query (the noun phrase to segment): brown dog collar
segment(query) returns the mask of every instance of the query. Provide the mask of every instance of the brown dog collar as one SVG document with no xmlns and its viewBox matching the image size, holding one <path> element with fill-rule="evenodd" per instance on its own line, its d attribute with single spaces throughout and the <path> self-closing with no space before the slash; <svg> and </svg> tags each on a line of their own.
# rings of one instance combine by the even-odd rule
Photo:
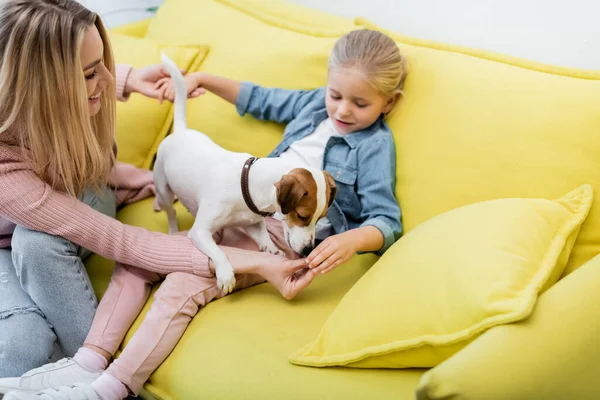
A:
<svg viewBox="0 0 600 400">
<path fill-rule="evenodd" d="M 251 167 L 258 159 L 257 157 L 250 157 L 245 163 L 242 169 L 241 178 L 241 189 L 244 201 L 249 209 L 253 212 L 263 217 L 268 217 L 273 215 L 274 213 L 265 212 L 258 210 L 251 197 L 249 191 L 248 183 L 249 171 Z"/>
</svg>

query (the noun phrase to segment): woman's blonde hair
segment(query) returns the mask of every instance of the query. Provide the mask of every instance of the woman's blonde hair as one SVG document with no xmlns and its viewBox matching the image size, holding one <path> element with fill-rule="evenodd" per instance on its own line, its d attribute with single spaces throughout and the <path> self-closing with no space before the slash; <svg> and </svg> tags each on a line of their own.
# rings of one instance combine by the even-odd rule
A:
<svg viewBox="0 0 600 400">
<path fill-rule="evenodd" d="M 391 98 L 402 91 L 406 75 L 406 62 L 395 42 L 388 36 L 378 31 L 367 29 L 361 29 L 352 31 L 340 38 L 335 44 L 329 58 L 329 70 L 350 67 L 359 69 L 371 85 L 386 98 Z"/>
<path fill-rule="evenodd" d="M 114 85 L 106 89 L 101 99 L 101 109 L 97 115 L 90 117 L 84 73 L 80 55 L 83 38 L 90 26 L 95 25 L 100 33 L 104 46 L 103 62 L 114 77 L 114 62 L 107 34 L 99 17 L 74 0 L 9 0 L 0 9 L 0 139 L 10 129 L 19 133 L 23 155 L 32 163 L 38 176 L 56 189 L 64 191 L 74 196 L 81 195 L 86 187 L 100 188 L 106 181 L 114 161 L 115 93 Z"/>
</svg>

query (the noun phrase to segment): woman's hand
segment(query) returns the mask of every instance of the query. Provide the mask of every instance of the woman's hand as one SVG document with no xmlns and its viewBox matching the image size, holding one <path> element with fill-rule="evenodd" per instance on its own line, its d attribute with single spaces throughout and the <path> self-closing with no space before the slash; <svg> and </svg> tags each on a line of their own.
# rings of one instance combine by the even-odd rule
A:
<svg viewBox="0 0 600 400">
<path fill-rule="evenodd" d="M 357 250 L 356 238 L 352 231 L 348 231 L 343 233 L 334 235 L 329 237 L 324 240 L 311 252 L 307 258 L 309 268 L 316 274 L 320 273 L 324 275 L 350 259 Z"/>
<path fill-rule="evenodd" d="M 184 79 L 186 87 L 186 92 L 189 98 L 193 98 L 205 93 L 205 90 L 202 86 L 202 73 L 192 73 L 183 77 Z M 158 93 L 158 97 L 160 104 L 165 99 L 174 102 L 175 90 L 173 80 L 169 77 L 164 77 L 157 81 L 154 87 Z"/>
<path fill-rule="evenodd" d="M 264 264 L 259 272 L 261 276 L 271 283 L 280 293 L 285 299 L 290 300 L 294 297 L 310 284 L 317 274 L 313 270 L 309 269 L 308 270 L 305 259 L 300 259 L 296 260 L 284 260 L 281 264 L 269 263 Z"/>
<path fill-rule="evenodd" d="M 126 82 L 125 91 L 129 93 L 136 92 L 140 93 L 148 97 L 158 99 L 161 92 L 156 87 L 157 83 L 162 79 L 166 79 L 170 80 L 170 75 L 166 69 L 162 64 L 156 64 L 139 69 L 133 68 L 130 72 Z M 188 97 L 196 97 L 204 93 L 204 89 L 197 91 Z"/>
</svg>

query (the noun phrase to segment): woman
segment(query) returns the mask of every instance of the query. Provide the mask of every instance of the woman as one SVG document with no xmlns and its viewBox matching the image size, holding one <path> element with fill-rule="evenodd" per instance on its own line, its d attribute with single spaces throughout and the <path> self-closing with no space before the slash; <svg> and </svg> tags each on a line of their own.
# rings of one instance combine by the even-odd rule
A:
<svg viewBox="0 0 600 400">
<path fill-rule="evenodd" d="M 109 40 L 100 18 L 73 0 L 10 0 L 2 6 L 0 13 L 0 329 L 0 376 L 15 376 L 63 355 L 72 356 L 84 341 L 96 310 L 96 300 L 82 261 L 90 252 L 117 261 L 117 267 L 131 270 L 131 266 L 155 273 L 184 272 L 214 280 L 208 259 L 186 236 L 170 236 L 123 224 L 114 219 L 116 207 L 126 198 L 132 201 L 151 195 L 151 174 L 115 162 L 115 99 L 127 100 L 128 93 L 136 91 L 155 98 L 153 84 L 165 74 L 157 65 L 139 71 L 126 66 L 114 66 Z M 306 267 L 303 261 L 287 261 L 274 255 L 222 246 L 237 272 L 256 273 L 273 284 L 287 299 L 292 297 L 312 281 L 313 273 L 295 274 Z M 116 186 L 122 187 L 126 175 L 135 175 L 134 194 L 113 191 Z M 1 380 L 0 388 L 10 387 L 15 381 Z M 241 280 L 251 285 L 258 280 Z"/>
</svg>

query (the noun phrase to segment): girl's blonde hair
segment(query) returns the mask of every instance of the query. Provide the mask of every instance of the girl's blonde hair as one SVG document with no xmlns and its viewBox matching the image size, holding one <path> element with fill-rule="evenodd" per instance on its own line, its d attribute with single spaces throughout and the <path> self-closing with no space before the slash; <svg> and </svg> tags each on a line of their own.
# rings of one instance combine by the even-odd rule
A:
<svg viewBox="0 0 600 400">
<path fill-rule="evenodd" d="M 105 93 L 101 97 L 101 109 L 97 115 L 90 117 L 84 73 L 80 57 L 82 41 L 87 30 L 93 25 L 97 27 L 104 45 L 103 63 L 114 76 L 114 65 L 112 53 L 106 31 L 99 17 L 74 0 L 8 0 L 0 10 L 0 141 L 9 129 L 19 133 L 23 156 L 33 165 L 38 176 L 56 189 L 78 196 L 89 186 L 99 189 L 106 181 L 114 160 L 114 136 L 116 95 L 114 85 L 105 89 Z"/>
<path fill-rule="evenodd" d="M 395 42 L 388 36 L 378 31 L 366 29 L 352 31 L 340 38 L 335 44 L 329 58 L 329 70 L 351 67 L 361 70 L 368 82 L 380 93 L 387 98 L 391 98 L 402 91 L 406 74 L 406 62 Z"/>
</svg>

